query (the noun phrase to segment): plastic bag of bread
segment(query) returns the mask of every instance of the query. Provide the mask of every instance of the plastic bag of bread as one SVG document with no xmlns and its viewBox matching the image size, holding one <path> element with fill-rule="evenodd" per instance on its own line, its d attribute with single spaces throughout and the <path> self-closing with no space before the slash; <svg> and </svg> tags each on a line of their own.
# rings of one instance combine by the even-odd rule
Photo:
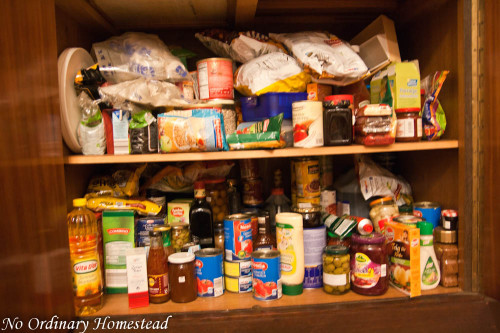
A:
<svg viewBox="0 0 500 333">
<path fill-rule="evenodd" d="M 351 48 L 349 44 L 330 34 L 319 32 L 297 32 L 299 33 L 270 34 L 271 38 L 279 42 L 283 43 L 293 56 L 303 65 L 305 70 L 311 73 L 314 79 L 331 79 L 333 84 L 344 85 L 350 84 L 364 77 L 368 72 L 368 68 L 356 52 Z"/>
<path fill-rule="evenodd" d="M 99 64 L 99 70 L 107 81 L 113 84 L 120 82 L 131 80 L 141 77 L 159 80 L 180 81 L 187 79 L 188 73 L 179 58 L 173 56 L 165 44 L 160 40 L 158 36 L 150 34 L 133 32 L 129 32 L 119 36 L 112 37 L 105 41 L 93 44 L 92 49 Z"/>
<path fill-rule="evenodd" d="M 227 57 L 237 62 L 245 63 L 262 55 L 275 52 L 286 52 L 283 46 L 279 43 L 272 41 L 267 35 L 253 31 L 239 32 L 232 32 L 220 29 L 210 29 L 200 33 L 195 34 L 195 37 L 203 43 L 203 45 L 220 57 Z"/>
<path fill-rule="evenodd" d="M 274 92 L 304 92 L 310 80 L 310 76 L 302 70 L 300 66 L 294 58 L 283 53 L 276 52 L 261 56 L 246 63 L 239 67 L 235 73 L 234 79 L 235 85 L 235 89 L 245 96 L 257 96 L 265 93 Z"/>
</svg>

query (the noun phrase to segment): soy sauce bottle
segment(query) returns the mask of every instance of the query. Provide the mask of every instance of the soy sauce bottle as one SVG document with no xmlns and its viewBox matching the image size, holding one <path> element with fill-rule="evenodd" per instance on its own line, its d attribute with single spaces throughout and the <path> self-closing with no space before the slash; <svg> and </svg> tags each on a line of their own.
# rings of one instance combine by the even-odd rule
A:
<svg viewBox="0 0 500 333">
<path fill-rule="evenodd" d="M 201 181 L 194 182 L 194 196 L 195 200 L 190 209 L 189 215 L 190 227 L 192 236 L 195 243 L 198 239 L 201 248 L 205 248 L 214 247 L 213 216 L 211 206 L 206 200 L 205 184 Z"/>
</svg>

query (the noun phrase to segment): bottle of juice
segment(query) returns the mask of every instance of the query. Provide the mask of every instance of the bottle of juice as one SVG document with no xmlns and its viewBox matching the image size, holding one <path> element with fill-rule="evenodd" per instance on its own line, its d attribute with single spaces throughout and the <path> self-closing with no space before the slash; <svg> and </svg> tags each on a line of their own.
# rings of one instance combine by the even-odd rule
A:
<svg viewBox="0 0 500 333">
<path fill-rule="evenodd" d="M 98 228 L 97 221 L 94 214 L 86 208 L 86 198 L 79 198 L 73 200 L 74 209 L 68 214 L 67 219 L 70 252 L 73 283 L 75 312 L 77 316 L 92 314 L 102 308 L 103 302 L 103 286 L 98 249 Z"/>
</svg>

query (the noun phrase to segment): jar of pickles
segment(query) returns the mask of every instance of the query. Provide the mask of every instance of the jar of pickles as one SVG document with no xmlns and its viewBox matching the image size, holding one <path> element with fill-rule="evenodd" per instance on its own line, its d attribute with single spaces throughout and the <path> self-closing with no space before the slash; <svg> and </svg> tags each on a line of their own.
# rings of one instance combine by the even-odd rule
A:
<svg viewBox="0 0 500 333">
<path fill-rule="evenodd" d="M 353 233 L 353 231 L 349 232 L 345 237 L 341 238 L 336 234 L 328 230 L 327 235 L 327 244 L 328 246 L 333 245 L 342 245 L 348 248 L 350 247 L 351 243 L 351 237 Z"/>
<path fill-rule="evenodd" d="M 223 226 L 224 217 L 228 215 L 229 213 L 226 182 L 225 182 L 224 178 L 218 178 L 205 180 L 204 181 L 206 189 L 206 199 L 210 204 L 212 209 L 213 219 L 214 226 Z"/>
<path fill-rule="evenodd" d="M 370 204 L 371 209 L 369 214 L 374 226 L 376 232 L 380 233 L 384 231 L 386 221 L 390 221 L 392 217 L 399 213 L 399 210 L 392 196 L 388 196 L 372 201 Z"/>
<path fill-rule="evenodd" d="M 189 225 L 188 223 L 178 222 L 176 223 L 172 223 L 171 226 L 172 245 L 175 252 L 181 252 L 182 247 L 187 243 L 191 242 L 191 236 L 190 232 Z"/>
<path fill-rule="evenodd" d="M 323 288 L 326 293 L 338 295 L 346 293 L 350 290 L 350 260 L 349 249 L 345 246 L 339 245 L 326 246 L 323 253 Z"/>
</svg>

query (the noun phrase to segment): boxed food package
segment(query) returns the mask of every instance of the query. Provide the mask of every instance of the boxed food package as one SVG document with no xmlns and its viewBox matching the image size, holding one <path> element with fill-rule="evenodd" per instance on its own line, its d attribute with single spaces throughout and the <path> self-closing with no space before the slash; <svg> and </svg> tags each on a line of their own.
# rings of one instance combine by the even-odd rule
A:
<svg viewBox="0 0 500 333">
<path fill-rule="evenodd" d="M 388 243 L 389 261 L 389 280 L 392 286 L 406 294 L 411 297 L 421 296 L 420 265 L 420 230 L 415 226 L 407 226 L 397 222 L 385 222 L 385 235 Z"/>
<path fill-rule="evenodd" d="M 128 249 L 134 248 L 134 212 L 130 210 L 123 210 L 121 211 L 104 211 L 102 217 L 103 240 L 105 276 L 106 284 L 105 289 L 106 293 L 127 293 L 127 280 L 126 253 Z"/>
<path fill-rule="evenodd" d="M 396 63 L 389 66 L 387 70 L 388 79 L 393 91 L 393 109 L 395 110 L 403 108 L 421 108 L 420 87 L 420 74 L 418 65 L 418 61 L 414 61 L 410 62 Z"/>
<path fill-rule="evenodd" d="M 145 248 L 138 248 L 128 249 L 126 253 L 127 281 L 129 287 L 128 292 L 129 308 L 134 308 L 149 306 L 148 280 L 147 271 L 147 265 L 146 252 Z"/>
<path fill-rule="evenodd" d="M 185 223 L 189 223 L 189 212 L 191 207 L 193 203 L 193 199 L 176 199 L 168 202 L 168 214 L 167 219 L 169 224 L 174 223 L 180 222 Z"/>
<path fill-rule="evenodd" d="M 332 95 L 332 86 L 323 84 L 315 83 L 309 83 L 307 86 L 307 98 L 308 100 L 319 101 L 323 101 L 326 96 Z"/>
</svg>

